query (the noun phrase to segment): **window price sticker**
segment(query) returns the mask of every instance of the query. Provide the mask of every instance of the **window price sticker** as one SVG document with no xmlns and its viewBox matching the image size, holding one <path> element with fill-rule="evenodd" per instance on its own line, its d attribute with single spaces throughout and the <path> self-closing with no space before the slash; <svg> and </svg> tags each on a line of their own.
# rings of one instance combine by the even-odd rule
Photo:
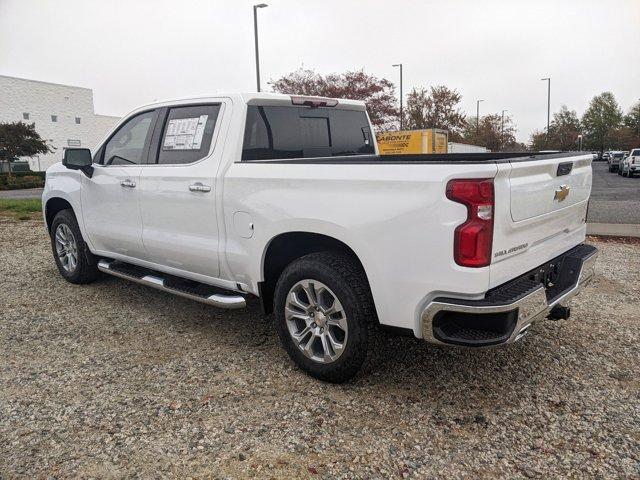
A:
<svg viewBox="0 0 640 480">
<path fill-rule="evenodd" d="M 163 150 L 200 150 L 208 115 L 202 115 L 198 117 L 175 119 L 169 120 L 163 144 Z"/>
</svg>

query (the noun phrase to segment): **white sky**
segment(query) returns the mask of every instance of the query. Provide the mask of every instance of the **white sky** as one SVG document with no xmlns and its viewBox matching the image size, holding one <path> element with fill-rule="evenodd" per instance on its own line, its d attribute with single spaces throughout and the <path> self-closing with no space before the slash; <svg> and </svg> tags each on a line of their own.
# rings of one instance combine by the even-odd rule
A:
<svg viewBox="0 0 640 480">
<path fill-rule="evenodd" d="M 546 127 L 546 83 L 539 78 L 551 76 L 551 112 L 564 104 L 581 114 L 594 94 L 610 89 L 626 112 L 640 97 L 640 0 L 485 0 L 413 1 L 265 0 L 269 7 L 259 10 L 261 69 L 264 91 L 267 82 L 303 65 L 325 73 L 364 68 L 366 72 L 397 81 L 398 71 L 390 65 L 403 62 L 405 93 L 415 86 L 443 84 L 456 89 L 463 95 L 463 110 L 475 116 L 476 99 L 482 98 L 481 114 L 509 109 L 518 128 L 517 139 L 527 141 L 532 130 Z M 134 107 L 158 99 L 205 93 L 255 91 L 252 5 L 259 2 L 240 0 L 0 0 L 0 74 L 88 87 L 94 90 L 96 113 L 122 115 Z"/>
</svg>

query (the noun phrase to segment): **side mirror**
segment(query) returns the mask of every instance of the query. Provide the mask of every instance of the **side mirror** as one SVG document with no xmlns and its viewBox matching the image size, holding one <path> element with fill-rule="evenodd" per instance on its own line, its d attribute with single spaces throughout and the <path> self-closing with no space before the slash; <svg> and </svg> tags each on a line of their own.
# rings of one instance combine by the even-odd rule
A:
<svg viewBox="0 0 640 480">
<path fill-rule="evenodd" d="M 85 148 L 67 148 L 64 152 L 62 163 L 66 168 L 74 170 L 80 170 L 91 179 L 93 173 L 91 151 Z"/>
</svg>

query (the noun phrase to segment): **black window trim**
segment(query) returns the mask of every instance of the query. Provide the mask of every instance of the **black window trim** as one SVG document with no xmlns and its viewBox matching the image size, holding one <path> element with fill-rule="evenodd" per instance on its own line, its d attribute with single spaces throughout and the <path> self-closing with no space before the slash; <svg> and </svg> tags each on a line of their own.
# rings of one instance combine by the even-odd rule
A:
<svg viewBox="0 0 640 480">
<path fill-rule="evenodd" d="M 101 167 L 138 167 L 146 164 L 148 160 L 149 149 L 155 128 L 158 121 L 158 114 L 161 109 L 162 108 L 156 107 L 138 111 L 132 114 L 121 121 L 113 132 L 100 146 L 97 150 L 98 158 L 94 158 L 94 163 L 98 164 Z M 139 116 L 150 112 L 156 113 L 152 119 L 152 124 L 149 129 L 152 129 L 152 135 L 148 137 L 143 148 L 143 154 L 141 164 L 125 165 L 104 165 L 104 155 L 106 150 L 106 146 L 109 142 L 121 129 L 125 125 L 132 119 Z"/>
<path fill-rule="evenodd" d="M 141 165 L 148 166 L 164 166 L 168 167 L 183 166 L 190 166 L 200 162 L 211 156 L 215 149 L 217 136 L 218 134 L 224 109 L 224 101 L 210 102 L 186 103 L 168 105 L 158 108 L 159 112 L 151 139 L 147 160 L 148 161 Z M 202 157 L 189 163 L 158 163 L 163 132 L 164 133 L 170 110 L 175 108 L 196 107 L 206 107 L 210 106 L 220 106 L 212 134 L 211 143 L 209 147 L 209 151 Z"/>
</svg>

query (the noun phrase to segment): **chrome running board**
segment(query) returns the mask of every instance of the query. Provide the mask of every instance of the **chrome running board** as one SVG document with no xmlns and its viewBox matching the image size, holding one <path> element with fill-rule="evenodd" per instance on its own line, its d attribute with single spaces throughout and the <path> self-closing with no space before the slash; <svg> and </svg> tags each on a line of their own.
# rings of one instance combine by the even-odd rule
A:
<svg viewBox="0 0 640 480">
<path fill-rule="evenodd" d="M 238 309 L 246 306 L 246 299 L 241 295 L 230 291 L 226 293 L 220 288 L 194 282 L 188 282 L 192 284 L 197 284 L 197 287 L 181 284 L 179 278 L 176 282 L 175 277 L 171 277 L 172 281 L 164 277 L 162 273 L 138 267 L 123 262 L 101 259 L 98 264 L 98 269 L 103 272 L 120 278 L 128 280 L 176 295 L 220 308 L 231 309 Z"/>
</svg>

